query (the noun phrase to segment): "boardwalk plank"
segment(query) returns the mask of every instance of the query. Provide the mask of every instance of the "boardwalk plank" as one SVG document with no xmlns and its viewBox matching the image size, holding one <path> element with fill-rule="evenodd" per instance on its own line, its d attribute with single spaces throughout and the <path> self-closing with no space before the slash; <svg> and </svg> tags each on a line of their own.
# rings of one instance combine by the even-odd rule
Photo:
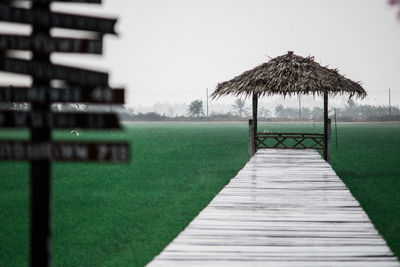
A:
<svg viewBox="0 0 400 267">
<path fill-rule="evenodd" d="M 400 267 L 399 262 L 371 223 L 368 217 L 343 183 L 331 168 L 315 150 L 260 150 L 231 181 L 187 227 L 184 231 L 155 258 L 148 266 L 274 266 L 280 267 L 303 266 L 396 267 Z"/>
</svg>

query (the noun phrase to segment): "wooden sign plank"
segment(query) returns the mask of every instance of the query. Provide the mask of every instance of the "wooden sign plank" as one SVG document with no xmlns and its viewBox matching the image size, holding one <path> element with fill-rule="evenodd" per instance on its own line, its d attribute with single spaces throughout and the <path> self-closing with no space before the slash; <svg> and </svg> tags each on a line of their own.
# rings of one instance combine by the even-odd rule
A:
<svg viewBox="0 0 400 267">
<path fill-rule="evenodd" d="M 53 113 L 37 112 L 27 112 L 5 111 L 0 111 L 0 127 L 30 128 L 35 128 L 33 129 L 49 127 L 64 129 L 70 129 L 76 127 L 90 129 L 121 129 L 121 125 L 119 123 L 117 115 L 113 113 L 95 112 L 97 113 L 81 112 L 57 112 Z"/>
<path fill-rule="evenodd" d="M 0 160 L 47 160 L 62 161 L 85 162 L 91 161 L 98 162 L 130 162 L 130 145 L 126 142 L 54 142 L 32 143 L 25 141 L 0 141 Z"/>
<path fill-rule="evenodd" d="M 102 40 L 98 39 L 86 39 L 66 38 L 50 37 L 43 35 L 24 36 L 22 35 L 0 35 L 0 50 L 12 49 L 15 50 L 30 50 L 35 52 L 46 53 L 56 52 L 73 53 L 81 53 L 102 54 Z"/>
<path fill-rule="evenodd" d="M 101 4 L 102 2 L 102 0 L 28 0 L 26 1 L 30 1 L 34 3 L 47 3 L 60 2 L 75 3 L 79 3 L 96 4 Z"/>
<path fill-rule="evenodd" d="M 112 104 L 124 104 L 124 89 L 114 89 L 107 87 L 90 87 L 86 88 L 78 87 L 64 88 L 28 87 L 8 87 L 0 87 L 0 103 L 15 102 L 19 103 L 26 102 L 45 103 L 47 100 L 52 103 L 62 102 L 79 103 Z"/>
<path fill-rule="evenodd" d="M 73 84 L 98 86 L 99 85 L 108 86 L 108 73 L 96 71 L 65 66 L 52 64 L 48 62 L 38 61 L 32 61 L 13 58 L 0 57 L 0 70 L 14 73 L 31 75 L 36 78 L 41 79 L 55 79 L 64 80 Z"/>
<path fill-rule="evenodd" d="M 5 4 L 0 4 L 0 20 L 5 21 L 18 23 L 33 24 L 39 27 L 52 27 L 73 29 L 105 33 L 115 34 L 115 29 L 116 19 L 95 17 L 91 16 L 86 16 L 67 14 L 63 13 L 51 12 L 41 9 L 28 9 L 12 7 Z"/>
<path fill-rule="evenodd" d="M 30 102 L 31 112 L 0 111 L 0 127 L 12 127 L 21 128 L 30 127 L 30 142 L 13 140 L 5 141 L 0 141 L 0 160 L 30 160 L 30 172 L 31 176 L 30 185 L 30 212 L 31 216 L 30 225 L 30 266 L 51 266 L 51 160 L 68 161 L 95 161 L 128 162 L 130 155 L 129 145 L 125 143 L 98 143 L 90 142 L 82 143 L 60 142 L 51 142 L 51 136 L 52 128 L 72 128 L 76 127 L 97 129 L 104 128 L 121 129 L 116 114 L 108 113 L 52 113 L 50 103 L 55 102 L 87 102 L 106 103 L 123 101 L 123 89 L 113 90 L 108 89 L 108 73 L 52 64 L 50 60 L 52 52 L 93 53 L 99 55 L 102 51 L 102 34 L 114 33 L 116 19 L 112 19 L 51 12 L 50 2 L 91 3 L 100 3 L 100 0 L 27 0 L 33 2 L 30 9 L 12 7 L 19 1 L 9 0 L 0 0 L 0 21 L 28 24 L 32 29 L 32 36 L 12 35 L 0 35 L 0 70 L 8 72 L 31 75 L 33 88 L 21 87 L 17 88 L 5 87 L 0 87 L 0 102 Z M 68 38 L 51 38 L 50 28 L 64 28 L 94 32 L 97 38 L 93 40 Z M 8 50 L 25 50 L 32 51 L 32 61 L 7 57 Z M 72 88 L 50 88 L 52 80 L 63 80 L 62 84 L 66 86 L 77 86 Z"/>
</svg>

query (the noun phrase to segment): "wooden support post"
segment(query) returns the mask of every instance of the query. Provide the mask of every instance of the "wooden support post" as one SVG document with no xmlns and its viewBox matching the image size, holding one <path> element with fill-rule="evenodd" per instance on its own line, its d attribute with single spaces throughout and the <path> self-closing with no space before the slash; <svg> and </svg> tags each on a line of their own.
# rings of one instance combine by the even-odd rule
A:
<svg viewBox="0 0 400 267">
<path fill-rule="evenodd" d="M 249 161 L 250 159 L 253 155 L 253 142 L 254 144 L 253 139 L 253 120 L 251 119 L 249 119 L 248 124 L 249 122 L 249 126 L 248 141 L 248 157 Z"/>
<path fill-rule="evenodd" d="M 328 161 L 328 92 L 325 91 L 324 94 L 324 149 L 323 154 L 325 162 L 326 161 Z"/>
<path fill-rule="evenodd" d="M 10 35 L 1 36 L 0 69 L 2 71 L 32 76 L 32 84 L 27 87 L 0 86 L 0 102 L 8 104 L 11 110 L 0 110 L 0 127 L 30 128 L 30 140 L 0 140 L 0 160 L 30 160 L 30 266 L 51 267 L 51 238 L 52 160 L 69 161 L 129 161 L 129 145 L 125 143 L 63 142 L 52 142 L 52 128 L 80 127 L 85 128 L 121 128 L 116 114 L 98 113 L 52 113 L 51 106 L 52 102 L 95 103 L 124 103 L 123 89 L 118 96 L 108 87 L 108 73 L 54 64 L 51 63 L 50 56 L 51 52 L 64 52 L 98 54 L 102 54 L 102 35 L 109 33 L 115 33 L 114 28 L 117 19 L 108 19 L 89 16 L 76 16 L 72 14 L 52 13 L 50 7 L 53 0 L 33 0 L 28 8 L 16 8 L 13 0 L 1 1 L 0 20 L 15 23 L 24 23 L 32 27 L 30 36 Z M 54 27 L 67 28 L 74 30 L 84 30 L 98 33 L 96 38 L 85 39 L 52 37 L 49 30 Z M 31 59 L 23 59 L 8 55 L 9 50 L 29 50 L 32 54 Z M 30 112 L 20 110 L 21 103 L 31 103 Z M 100 4 L 101 0 L 71 0 L 67 2 L 88 2 Z M 51 88 L 52 81 L 59 81 L 63 88 Z M 18 107 L 12 111 L 14 102 Z"/>
<path fill-rule="evenodd" d="M 253 142 L 252 144 L 253 156 L 256 152 L 256 143 L 257 125 L 257 116 L 258 102 L 258 98 L 257 94 L 253 93 L 252 105 L 253 123 Z"/>
<path fill-rule="evenodd" d="M 327 140 L 327 158 L 326 160 L 329 164 L 331 160 L 331 119 L 328 119 L 328 123 Z"/>
<path fill-rule="evenodd" d="M 31 166 L 30 171 L 31 175 L 30 190 L 30 214 L 31 218 L 30 231 L 30 266 L 51 266 L 51 176 L 51 160 L 32 160 L 30 163 Z M 30 137 L 33 144 L 42 142 L 46 143 L 51 141 L 51 129 L 46 126 L 30 130 Z M 46 101 L 39 103 L 32 102 L 31 109 L 32 112 L 40 112 L 47 113 L 51 112 L 51 108 L 49 98 L 49 94 L 47 92 Z M 37 35 L 50 37 L 50 26 L 43 26 L 39 24 L 33 24 L 32 36 Z M 40 1 L 32 3 L 32 10 L 36 9 L 49 12 L 50 10 L 50 5 L 49 1 Z M 33 60 L 45 62 L 50 62 L 50 57 L 49 53 L 41 52 L 33 52 Z M 39 86 L 50 87 L 50 81 L 46 79 L 33 78 L 33 86 Z"/>
<path fill-rule="evenodd" d="M 337 120 L 336 113 L 336 109 L 335 107 L 334 112 L 335 128 L 335 144 L 337 150 L 338 147 L 338 142 L 337 127 Z"/>
</svg>

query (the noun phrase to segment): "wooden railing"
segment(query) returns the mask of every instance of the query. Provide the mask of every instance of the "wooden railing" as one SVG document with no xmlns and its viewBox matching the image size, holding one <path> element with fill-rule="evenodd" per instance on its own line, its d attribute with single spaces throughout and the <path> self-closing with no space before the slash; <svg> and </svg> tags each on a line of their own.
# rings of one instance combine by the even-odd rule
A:
<svg viewBox="0 0 400 267">
<path fill-rule="evenodd" d="M 323 150 L 325 146 L 324 141 L 324 134 L 312 133 L 288 133 L 266 132 L 258 132 L 255 137 L 255 144 L 256 150 L 261 149 L 269 148 L 282 149 L 321 149 Z"/>
<path fill-rule="evenodd" d="M 275 149 L 321 149 L 323 153 L 324 159 L 328 162 L 330 162 L 330 145 L 331 123 L 329 118 L 327 121 L 327 128 L 326 135 L 321 133 L 290 133 L 268 132 L 255 132 L 254 129 L 253 121 L 249 120 L 248 154 L 249 160 L 255 154 L 257 150 L 262 149 L 274 148 Z"/>
</svg>

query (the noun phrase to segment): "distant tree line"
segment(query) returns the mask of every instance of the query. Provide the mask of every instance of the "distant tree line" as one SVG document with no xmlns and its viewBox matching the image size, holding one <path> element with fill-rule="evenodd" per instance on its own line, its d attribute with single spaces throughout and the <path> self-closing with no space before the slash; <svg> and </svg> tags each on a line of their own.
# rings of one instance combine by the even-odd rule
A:
<svg viewBox="0 0 400 267">
<path fill-rule="evenodd" d="M 122 105 L 100 105 L 78 104 L 73 103 L 53 104 L 52 107 L 53 111 L 79 112 L 80 111 L 107 112 L 109 111 L 116 112 L 122 121 L 225 121 L 245 121 L 251 117 L 251 109 L 245 105 L 245 101 L 241 99 L 236 99 L 229 112 L 222 113 L 212 112 L 207 118 L 204 111 L 203 102 L 200 100 L 193 100 L 188 107 L 185 115 L 179 115 L 172 116 L 173 112 L 165 113 L 161 114 L 156 112 L 135 113 L 135 109 Z M 400 110 L 398 106 L 379 105 L 357 104 L 351 98 L 343 107 L 331 107 L 329 112 L 331 118 L 335 113 L 338 121 L 400 121 Z M 258 118 L 262 121 L 295 121 L 299 120 L 304 121 L 323 121 L 323 107 L 302 107 L 301 109 L 292 107 L 286 107 L 279 103 L 274 110 L 274 116 L 268 108 L 260 106 L 258 112 Z M 15 103 L 11 104 L 4 104 L 0 105 L 0 109 L 16 110 L 29 110 L 30 105 L 25 103 Z"/>
<path fill-rule="evenodd" d="M 378 105 L 379 106 L 371 105 L 359 105 L 350 99 L 346 107 L 337 109 L 337 116 L 343 120 L 364 121 L 369 121 L 390 120 L 400 120 L 400 111 L 398 106 Z"/>
<path fill-rule="evenodd" d="M 330 108 L 329 113 L 330 117 L 336 113 L 337 120 L 342 121 L 379 121 L 400 120 L 400 110 L 398 106 L 379 105 L 357 104 L 350 99 L 345 107 Z M 285 119 L 289 119 L 312 120 L 316 120 L 320 121 L 323 120 L 323 108 L 319 107 L 314 107 L 311 109 L 303 106 L 300 110 L 297 108 L 285 107 L 282 105 L 277 105 L 275 108 L 275 113 L 277 118 Z"/>
</svg>

